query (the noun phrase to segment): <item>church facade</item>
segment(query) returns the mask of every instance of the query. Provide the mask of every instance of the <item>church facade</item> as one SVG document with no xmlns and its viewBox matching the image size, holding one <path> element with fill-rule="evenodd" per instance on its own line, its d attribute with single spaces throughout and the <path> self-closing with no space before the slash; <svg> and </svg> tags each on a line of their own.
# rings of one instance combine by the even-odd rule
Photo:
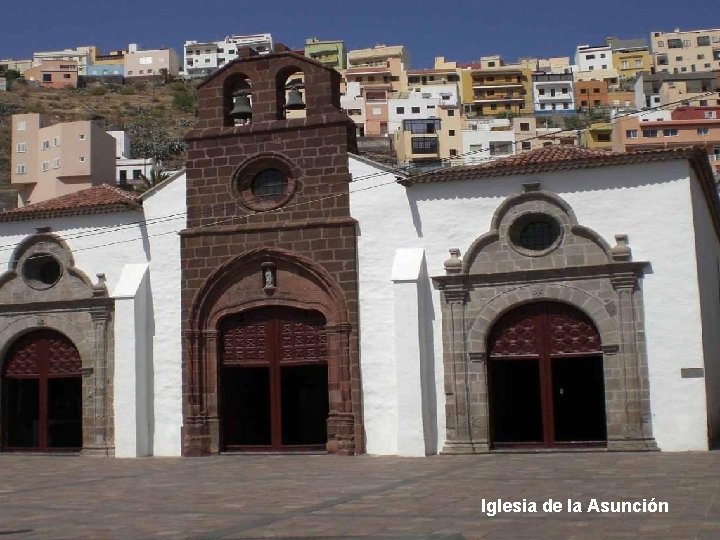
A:
<svg viewBox="0 0 720 540">
<path fill-rule="evenodd" d="M 693 149 L 616 154 L 558 146 L 479 165 L 408 175 L 357 156 L 352 121 L 340 110 L 338 73 L 287 50 L 266 57 L 247 56 L 218 71 L 199 86 L 199 122 L 189 136 L 187 169 L 140 197 L 104 186 L 0 214 L 0 233 L 5 254 L 0 283 L 0 450 L 75 450 L 94 455 L 203 455 L 243 451 L 405 455 L 484 453 L 512 449 L 703 450 L 718 445 L 720 419 L 720 208 L 707 157 Z"/>
</svg>

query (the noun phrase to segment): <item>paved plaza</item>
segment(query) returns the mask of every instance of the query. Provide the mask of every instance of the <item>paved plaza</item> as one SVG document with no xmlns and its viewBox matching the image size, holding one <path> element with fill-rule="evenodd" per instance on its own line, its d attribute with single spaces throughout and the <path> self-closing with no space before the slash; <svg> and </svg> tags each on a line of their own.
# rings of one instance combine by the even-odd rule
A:
<svg viewBox="0 0 720 540">
<path fill-rule="evenodd" d="M 506 539 L 587 538 L 720 539 L 720 453 L 615 453 L 593 452 L 414 458 L 256 455 L 230 455 L 205 458 L 170 459 L 154 458 L 128 460 L 65 456 L 0 455 L 0 538 L 284 538 L 446 540 L 485 538 Z M 587 513 L 589 502 L 649 501 L 668 502 L 668 513 Z M 482 511 L 483 498 L 488 511 L 488 501 L 526 502 L 526 513 L 498 513 L 492 518 Z M 562 512 L 544 513 L 542 504 L 549 499 L 562 502 Z M 565 508 L 568 498 L 581 503 L 584 512 L 570 513 Z M 530 501 L 538 504 L 537 512 L 528 511 Z"/>
</svg>

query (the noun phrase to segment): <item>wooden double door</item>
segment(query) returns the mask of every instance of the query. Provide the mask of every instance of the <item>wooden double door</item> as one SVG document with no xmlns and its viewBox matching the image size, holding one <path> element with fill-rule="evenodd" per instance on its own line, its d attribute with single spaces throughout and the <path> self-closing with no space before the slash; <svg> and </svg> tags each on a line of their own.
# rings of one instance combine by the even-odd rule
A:
<svg viewBox="0 0 720 540">
<path fill-rule="evenodd" d="M 327 346 L 324 317 L 320 312 L 284 307 L 268 307 L 253 310 L 229 317 L 222 321 L 220 329 L 220 399 L 222 446 L 226 451 L 245 450 L 273 451 L 324 450 L 327 442 L 327 421 L 329 408 Z"/>
<path fill-rule="evenodd" d="M 539 302 L 522 306 L 508 313 L 497 322 L 490 336 L 488 369 L 492 447 L 523 446 L 559 447 L 568 446 L 601 446 L 607 442 L 603 366 L 600 337 L 592 321 L 580 311 L 564 304 L 549 302 Z"/>
<path fill-rule="evenodd" d="M 61 334 L 50 330 L 42 330 L 29 333 L 18 339 L 10 348 L 4 362 L 2 373 L 2 450 L 23 451 L 40 451 L 79 450 L 82 445 L 82 368 L 79 353 L 71 341 Z"/>
</svg>

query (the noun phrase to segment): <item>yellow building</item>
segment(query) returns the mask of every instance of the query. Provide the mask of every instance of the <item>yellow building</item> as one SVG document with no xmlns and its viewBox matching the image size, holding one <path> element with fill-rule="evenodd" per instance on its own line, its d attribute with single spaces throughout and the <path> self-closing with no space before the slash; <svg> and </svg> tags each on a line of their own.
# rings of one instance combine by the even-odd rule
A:
<svg viewBox="0 0 720 540">
<path fill-rule="evenodd" d="M 399 165 L 419 166 L 437 164 L 461 165 L 464 161 L 459 157 L 462 153 L 462 120 L 459 107 L 450 107 L 436 106 L 437 118 L 405 120 L 400 128 L 393 133 L 393 144 Z"/>
<path fill-rule="evenodd" d="M 532 98 L 532 69 L 525 64 L 505 64 L 500 56 L 481 57 L 480 63 L 472 64 L 461 71 L 461 94 L 469 115 L 480 116 L 496 116 L 502 114 L 516 114 L 531 113 L 533 109 Z"/>
<path fill-rule="evenodd" d="M 580 146 L 588 148 L 610 150 L 612 149 L 612 124 L 608 122 L 597 122 L 592 124 L 582 131 L 580 137 Z"/>
<path fill-rule="evenodd" d="M 652 58 L 647 45 L 644 39 L 628 39 L 624 40 L 613 38 L 608 38 L 607 43 L 611 46 L 613 66 L 617 71 L 620 80 L 633 79 L 641 72 L 650 72 L 652 65 Z"/>
</svg>

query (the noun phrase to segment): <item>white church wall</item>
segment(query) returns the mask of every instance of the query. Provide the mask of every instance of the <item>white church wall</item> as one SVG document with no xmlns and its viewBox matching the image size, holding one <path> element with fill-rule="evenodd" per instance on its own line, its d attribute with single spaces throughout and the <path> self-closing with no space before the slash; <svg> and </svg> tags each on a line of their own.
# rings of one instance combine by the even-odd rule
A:
<svg viewBox="0 0 720 540">
<path fill-rule="evenodd" d="M 704 354 L 704 366 L 701 359 L 682 367 L 691 368 L 704 368 L 704 378 L 687 378 L 689 392 L 703 392 L 698 387 L 702 385 L 706 394 L 709 435 L 709 444 L 716 448 L 720 443 L 720 245 L 701 186 L 697 183 L 692 183 L 692 200 L 694 211 L 695 243 L 700 303 L 703 323 L 702 334 Z M 695 370 L 687 375 L 699 375 L 699 371 Z"/>
<path fill-rule="evenodd" d="M 572 206 L 579 222 L 597 232 L 612 246 L 615 234 L 628 233 L 634 260 L 651 262 L 652 268 L 643 280 L 654 433 L 659 446 L 666 450 L 697 450 L 706 448 L 704 393 L 687 393 L 686 379 L 680 379 L 680 367 L 685 367 L 686 359 L 703 358 L 694 247 L 694 235 L 687 164 L 682 160 L 531 175 L 485 178 L 473 181 L 413 185 L 408 190 L 393 182 L 391 174 L 368 178 L 374 168 L 351 158 L 350 169 L 354 177 L 363 179 L 351 187 L 351 214 L 361 223 L 358 242 L 361 333 L 361 358 L 368 453 L 396 454 L 397 416 L 393 336 L 391 267 L 395 249 L 406 247 L 424 248 L 429 276 L 442 275 L 449 248 L 459 247 L 464 255 L 475 238 L 488 231 L 495 209 L 510 194 L 523 192 L 522 183 L 541 181 L 542 188 L 558 194 Z M 442 448 L 445 436 L 445 423 L 440 304 L 439 293 L 432 290 L 434 358 L 437 398 L 438 448 Z"/>
<path fill-rule="evenodd" d="M 153 446 L 154 456 L 179 456 L 181 452 L 182 398 L 182 377 L 180 244 L 179 231 L 185 228 L 186 220 L 185 187 L 186 185 L 184 171 L 174 179 L 148 193 L 144 199 L 143 205 L 147 221 L 147 234 L 150 253 L 150 288 L 152 292 L 155 335 L 153 340 L 154 434 Z"/>
</svg>

